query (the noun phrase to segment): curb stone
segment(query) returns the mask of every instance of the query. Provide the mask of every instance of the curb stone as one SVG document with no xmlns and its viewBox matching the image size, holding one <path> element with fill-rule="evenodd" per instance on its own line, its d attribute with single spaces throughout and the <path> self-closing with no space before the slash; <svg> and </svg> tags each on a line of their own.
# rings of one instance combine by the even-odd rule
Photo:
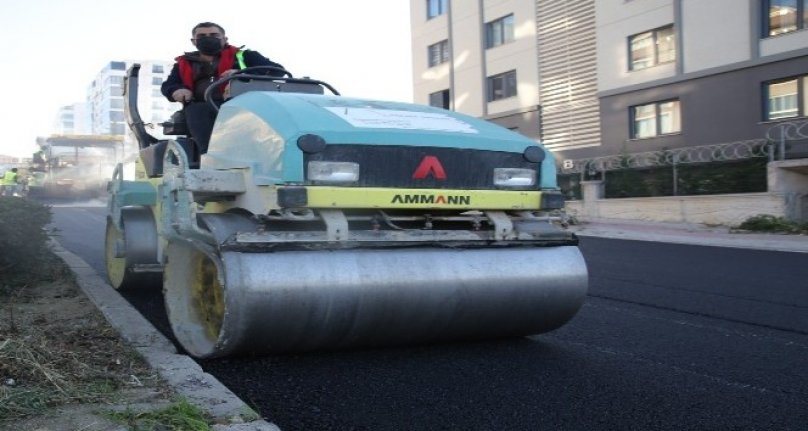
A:
<svg viewBox="0 0 808 431">
<path fill-rule="evenodd" d="M 51 250 L 64 261 L 74 274 L 78 285 L 127 344 L 133 347 L 176 393 L 208 413 L 217 421 L 227 423 L 212 425 L 215 431 L 281 431 L 276 425 L 262 420 L 245 422 L 245 418 L 258 417 L 257 413 L 214 377 L 206 372 L 189 356 L 177 353 L 175 346 L 124 299 L 81 258 L 63 248 L 56 239 L 51 238 L 50 245 Z"/>
<path fill-rule="evenodd" d="M 808 253 L 808 236 L 802 235 L 787 235 L 783 234 L 735 232 L 726 227 L 711 227 L 703 225 L 638 221 L 634 220 L 595 219 L 576 225 L 572 225 L 567 229 L 581 237 L 598 237 L 629 240 L 662 242 L 669 243 L 749 249 L 788 252 Z"/>
</svg>

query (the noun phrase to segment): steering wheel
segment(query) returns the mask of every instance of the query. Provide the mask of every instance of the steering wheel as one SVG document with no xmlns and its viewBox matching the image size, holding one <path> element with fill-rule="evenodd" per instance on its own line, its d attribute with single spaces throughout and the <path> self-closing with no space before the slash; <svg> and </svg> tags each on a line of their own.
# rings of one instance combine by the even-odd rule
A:
<svg viewBox="0 0 808 431">
<path fill-rule="evenodd" d="M 283 77 L 293 78 L 292 74 L 284 68 L 275 66 L 252 66 L 240 70 L 236 70 L 228 75 L 223 77 L 212 83 L 207 88 L 204 94 L 204 100 L 217 111 L 220 105 L 217 101 L 213 99 L 213 93 L 214 89 L 219 87 L 239 75 L 243 77 L 253 72 L 264 71 L 281 72 L 281 76 L 266 75 L 253 75 L 255 76 L 262 76 L 270 78 L 285 78 Z M 250 75 L 251 79 L 254 76 Z"/>
<path fill-rule="evenodd" d="M 220 103 L 213 99 L 213 91 L 229 81 L 236 79 L 289 82 L 294 83 L 302 83 L 317 84 L 326 88 L 335 95 L 341 94 L 329 84 L 325 82 L 308 78 L 294 78 L 290 72 L 280 67 L 274 66 L 253 66 L 242 69 L 236 71 L 211 83 L 207 88 L 204 94 L 204 99 L 214 110 L 218 112 Z M 283 76 L 275 76 L 263 74 L 253 74 L 258 71 L 270 71 L 281 72 Z"/>
</svg>

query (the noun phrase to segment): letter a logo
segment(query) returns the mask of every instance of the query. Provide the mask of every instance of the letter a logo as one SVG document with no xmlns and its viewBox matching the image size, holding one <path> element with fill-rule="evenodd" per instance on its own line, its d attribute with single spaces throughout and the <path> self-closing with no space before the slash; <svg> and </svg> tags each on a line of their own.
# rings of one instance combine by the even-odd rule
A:
<svg viewBox="0 0 808 431">
<path fill-rule="evenodd" d="M 437 157 L 433 156 L 425 156 L 413 174 L 413 179 L 425 179 L 430 173 L 438 180 L 446 180 L 446 174 L 443 167 Z"/>
</svg>

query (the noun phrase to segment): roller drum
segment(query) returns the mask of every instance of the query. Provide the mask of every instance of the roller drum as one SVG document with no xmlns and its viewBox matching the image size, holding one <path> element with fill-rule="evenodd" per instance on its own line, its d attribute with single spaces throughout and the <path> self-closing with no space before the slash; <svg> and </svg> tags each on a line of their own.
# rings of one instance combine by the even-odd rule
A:
<svg viewBox="0 0 808 431">
<path fill-rule="evenodd" d="M 587 289 L 586 266 L 577 246 L 517 248 L 452 249 L 448 248 L 411 248 L 379 250 L 291 251 L 268 253 L 252 253 L 203 251 L 188 243 L 170 243 L 165 278 L 166 305 L 174 333 L 189 353 L 198 357 L 212 357 L 248 352 L 303 351 L 365 345 L 405 344 L 447 340 L 529 335 L 553 330 L 568 321 L 582 305 Z"/>
<path fill-rule="evenodd" d="M 108 217 L 105 238 L 105 260 L 107 275 L 111 285 L 116 289 L 144 289 L 159 285 L 159 272 L 146 272 L 138 271 L 139 267 L 147 266 L 158 267 L 157 251 L 158 247 L 158 235 L 153 216 L 150 209 L 145 207 L 128 207 L 121 210 L 121 223 L 123 231 L 119 230 L 115 223 Z"/>
</svg>

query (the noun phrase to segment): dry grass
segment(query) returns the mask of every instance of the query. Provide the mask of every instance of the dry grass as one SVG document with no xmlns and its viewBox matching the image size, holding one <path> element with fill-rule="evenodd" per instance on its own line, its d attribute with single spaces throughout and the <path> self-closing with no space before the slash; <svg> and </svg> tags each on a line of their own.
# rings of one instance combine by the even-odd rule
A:
<svg viewBox="0 0 808 431">
<path fill-rule="evenodd" d="M 0 409 L 0 422 L 40 415 L 55 407 L 72 404 L 103 404 L 119 402 L 121 391 L 136 386 L 160 386 L 159 379 L 132 350 L 123 344 L 117 334 L 73 282 L 71 277 L 57 277 L 57 281 L 42 281 L 28 285 L 5 287 L 6 295 L 0 295 Z"/>
</svg>

